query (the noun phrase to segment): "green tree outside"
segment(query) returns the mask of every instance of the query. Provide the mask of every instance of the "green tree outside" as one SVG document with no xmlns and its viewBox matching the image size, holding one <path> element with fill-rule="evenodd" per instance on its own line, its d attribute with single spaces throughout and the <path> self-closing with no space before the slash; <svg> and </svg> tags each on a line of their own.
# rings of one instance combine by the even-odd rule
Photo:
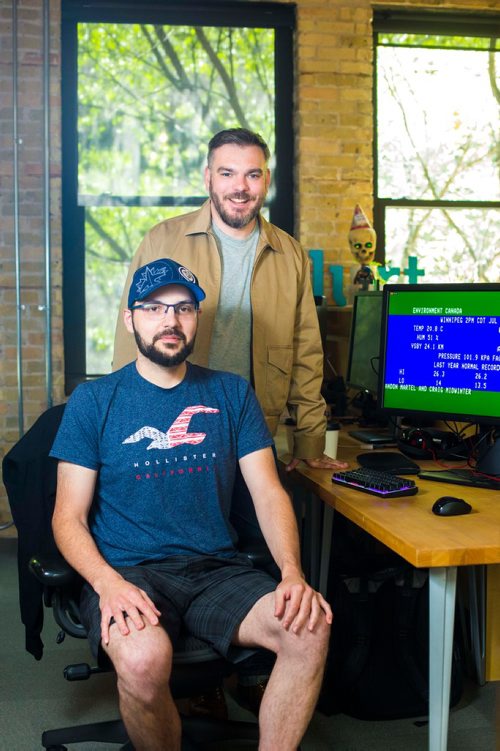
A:
<svg viewBox="0 0 500 751">
<path fill-rule="evenodd" d="M 274 153 L 274 30 L 270 29 L 121 24 L 81 23 L 78 27 L 78 185 L 79 204 L 85 206 L 87 357 L 87 373 L 109 373 L 116 316 L 128 265 L 143 235 L 157 222 L 196 207 L 204 195 L 203 176 L 207 144 L 213 134 L 227 127 L 246 127 L 261 133 Z"/>
</svg>

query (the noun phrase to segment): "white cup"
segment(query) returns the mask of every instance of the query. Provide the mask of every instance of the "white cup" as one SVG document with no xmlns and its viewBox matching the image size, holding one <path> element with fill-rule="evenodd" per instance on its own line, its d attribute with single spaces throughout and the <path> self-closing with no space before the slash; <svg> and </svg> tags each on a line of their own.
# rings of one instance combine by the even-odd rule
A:
<svg viewBox="0 0 500 751">
<path fill-rule="evenodd" d="M 333 459 L 337 458 L 338 441 L 339 435 L 339 431 L 340 427 L 338 423 L 328 423 L 325 438 L 325 448 L 324 453 L 329 457 Z"/>
</svg>

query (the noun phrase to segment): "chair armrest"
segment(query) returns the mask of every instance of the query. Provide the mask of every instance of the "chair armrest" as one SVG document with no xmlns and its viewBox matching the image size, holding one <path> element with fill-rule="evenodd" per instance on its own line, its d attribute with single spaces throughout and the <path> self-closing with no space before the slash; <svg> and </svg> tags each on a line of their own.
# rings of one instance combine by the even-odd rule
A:
<svg viewBox="0 0 500 751">
<path fill-rule="evenodd" d="M 255 567 L 263 570 L 270 574 L 278 582 L 282 578 L 278 567 L 275 562 L 263 537 L 250 537 L 246 539 L 240 539 L 238 547 L 239 552 L 246 556 Z"/>
<path fill-rule="evenodd" d="M 35 576 L 44 586 L 53 587 L 64 587 L 70 585 L 76 581 L 77 574 L 61 556 L 56 557 L 52 556 L 42 557 L 44 556 L 33 556 L 28 564 L 31 571 Z"/>
<path fill-rule="evenodd" d="M 256 539 L 251 539 L 247 540 L 241 541 L 238 547 L 240 553 L 244 554 L 253 564 L 256 568 L 266 568 L 273 560 L 268 548 L 264 540 Z"/>
<path fill-rule="evenodd" d="M 76 638 L 86 638 L 86 631 L 80 620 L 79 603 L 79 598 L 82 580 L 74 569 L 60 556 L 33 556 L 29 563 L 30 570 L 43 585 L 44 589 L 44 601 L 47 606 L 52 607 L 54 619 L 63 631 Z"/>
</svg>

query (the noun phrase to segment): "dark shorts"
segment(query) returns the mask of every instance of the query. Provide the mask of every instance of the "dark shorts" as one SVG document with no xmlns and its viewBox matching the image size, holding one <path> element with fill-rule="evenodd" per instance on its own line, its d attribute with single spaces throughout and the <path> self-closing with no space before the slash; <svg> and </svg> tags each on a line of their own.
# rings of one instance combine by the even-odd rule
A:
<svg viewBox="0 0 500 751">
<path fill-rule="evenodd" d="M 127 580 L 144 590 L 151 598 L 161 613 L 160 621 L 174 644 L 182 626 L 191 634 L 208 643 L 222 655 L 227 656 L 236 629 L 259 599 L 276 589 L 277 582 L 265 572 L 254 568 L 245 556 L 238 555 L 232 558 L 225 558 L 189 556 L 174 556 L 163 561 L 147 563 L 130 567 L 118 567 L 117 571 Z M 83 588 L 80 606 L 82 621 L 85 627 L 93 654 L 97 657 L 101 640 L 99 597 L 88 584 Z"/>
</svg>

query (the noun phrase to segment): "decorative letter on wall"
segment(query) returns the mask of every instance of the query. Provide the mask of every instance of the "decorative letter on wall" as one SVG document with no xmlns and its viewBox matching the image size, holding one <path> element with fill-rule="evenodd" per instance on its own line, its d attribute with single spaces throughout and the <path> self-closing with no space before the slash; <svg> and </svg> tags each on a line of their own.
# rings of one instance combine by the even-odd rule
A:
<svg viewBox="0 0 500 751">
<path fill-rule="evenodd" d="M 377 279 L 383 284 L 388 281 L 391 277 L 398 277 L 401 275 L 408 277 L 408 283 L 415 284 L 418 282 L 418 277 L 425 276 L 425 270 L 418 268 L 418 258 L 414 256 L 408 256 L 408 267 L 402 271 L 399 267 L 392 266 L 388 268 L 383 266 L 378 266 L 374 267 Z M 322 249 L 312 249 L 308 251 L 312 264 L 312 278 L 313 294 L 319 296 L 324 295 L 324 283 L 323 270 L 324 254 Z M 331 264 L 328 268 L 332 278 L 331 295 L 336 306 L 343 307 L 347 303 L 343 288 L 344 266 L 337 264 Z"/>
</svg>

